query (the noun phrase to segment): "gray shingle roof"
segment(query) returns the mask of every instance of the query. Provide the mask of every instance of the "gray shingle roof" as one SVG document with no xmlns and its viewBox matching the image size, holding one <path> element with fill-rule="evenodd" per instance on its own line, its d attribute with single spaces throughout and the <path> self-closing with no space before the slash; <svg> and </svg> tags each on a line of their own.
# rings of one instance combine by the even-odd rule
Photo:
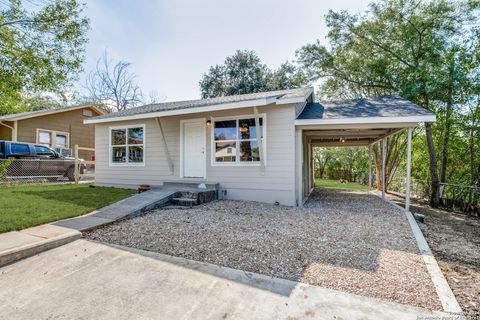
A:
<svg viewBox="0 0 480 320">
<path fill-rule="evenodd" d="M 297 118 L 298 120 L 313 119 L 335 119 L 348 118 L 371 117 L 398 117 L 421 116 L 430 116 L 435 114 L 407 100 L 395 95 L 388 96 L 381 96 L 370 98 L 333 101 L 321 103 L 311 103 L 307 104 L 302 112 Z"/>
<path fill-rule="evenodd" d="M 60 108 L 54 109 L 48 109 L 18 113 L 14 114 L 0 115 L 0 121 L 13 121 L 19 119 L 30 118 L 40 116 L 57 113 L 67 111 L 83 108 L 92 107 L 99 111 L 103 113 L 100 108 L 99 108 L 94 105 L 90 104 L 87 104 L 83 105 L 78 105 L 68 106 Z"/>
<path fill-rule="evenodd" d="M 94 119 L 104 119 L 130 116 L 164 111 L 177 110 L 217 105 L 222 104 L 239 102 L 262 99 L 275 98 L 279 100 L 283 100 L 291 98 L 304 97 L 313 88 L 308 87 L 304 88 L 301 88 L 275 91 L 263 92 L 249 94 L 228 96 L 208 99 L 204 99 L 168 102 L 162 103 L 150 104 L 100 116 Z"/>
</svg>

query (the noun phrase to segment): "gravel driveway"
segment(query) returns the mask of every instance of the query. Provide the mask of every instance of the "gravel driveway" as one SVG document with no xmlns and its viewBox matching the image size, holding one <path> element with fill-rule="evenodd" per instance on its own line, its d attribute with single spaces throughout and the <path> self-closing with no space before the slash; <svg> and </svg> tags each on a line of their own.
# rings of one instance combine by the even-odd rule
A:
<svg viewBox="0 0 480 320">
<path fill-rule="evenodd" d="M 416 245 L 415 240 L 404 213 L 376 197 L 362 192 L 326 189 L 319 189 L 313 193 L 304 208 L 298 208 L 240 201 L 216 201 L 190 209 L 160 209 L 140 217 L 119 222 L 87 233 L 88 238 L 186 258 L 297 281 L 372 297 L 380 298 L 435 310 L 441 310 L 441 306 L 430 278 Z"/>
</svg>

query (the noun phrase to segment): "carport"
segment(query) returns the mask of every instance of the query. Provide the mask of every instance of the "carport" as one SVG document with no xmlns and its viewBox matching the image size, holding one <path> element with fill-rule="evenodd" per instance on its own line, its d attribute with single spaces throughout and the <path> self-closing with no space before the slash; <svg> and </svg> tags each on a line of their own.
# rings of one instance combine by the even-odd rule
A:
<svg viewBox="0 0 480 320">
<path fill-rule="evenodd" d="M 408 130 L 406 181 L 406 203 L 405 210 L 409 212 L 410 200 L 411 146 L 412 132 L 414 128 L 426 122 L 435 122 L 435 115 L 429 111 L 407 100 L 394 95 L 369 98 L 334 101 L 323 103 L 307 103 L 295 121 L 296 139 L 296 188 L 298 205 L 302 205 L 306 200 L 313 189 L 314 184 L 313 155 L 312 148 L 317 147 L 338 147 L 365 146 L 369 148 L 369 186 L 372 187 L 372 146 L 376 143 L 380 144 L 382 163 L 382 198 L 385 198 L 385 158 L 387 153 L 386 146 L 386 138 L 392 135 L 400 133 L 404 130 Z"/>
</svg>

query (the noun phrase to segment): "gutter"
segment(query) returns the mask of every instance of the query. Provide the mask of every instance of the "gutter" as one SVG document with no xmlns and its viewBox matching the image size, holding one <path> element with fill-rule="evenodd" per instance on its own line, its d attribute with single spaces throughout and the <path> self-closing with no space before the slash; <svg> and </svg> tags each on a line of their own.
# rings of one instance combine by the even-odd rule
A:
<svg viewBox="0 0 480 320">
<path fill-rule="evenodd" d="M 310 125 L 335 125 L 358 124 L 370 124 L 393 123 L 411 123 L 432 122 L 436 121 L 436 115 L 423 115 L 421 116 L 412 116 L 390 117 L 363 117 L 349 118 L 327 119 L 295 119 L 295 126 Z"/>
</svg>

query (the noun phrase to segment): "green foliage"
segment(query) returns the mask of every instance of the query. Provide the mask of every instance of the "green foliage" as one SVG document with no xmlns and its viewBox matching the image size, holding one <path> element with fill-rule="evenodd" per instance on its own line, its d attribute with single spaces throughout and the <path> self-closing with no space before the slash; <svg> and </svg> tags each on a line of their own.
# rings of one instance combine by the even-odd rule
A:
<svg viewBox="0 0 480 320">
<path fill-rule="evenodd" d="M 364 147 L 330 147 L 326 148 L 320 147 L 313 148 L 313 158 L 316 177 L 332 179 L 345 179 L 349 181 L 355 181 L 360 180 L 363 175 L 368 174 L 368 148 Z"/>
<path fill-rule="evenodd" d="M 320 96 L 332 98 L 345 98 L 397 94 L 437 114 L 438 120 L 434 126 L 425 125 L 425 132 L 418 135 L 414 142 L 414 174 L 424 179 L 432 179 L 432 196 L 437 193 L 443 165 L 447 164 L 446 176 L 452 179 L 480 181 L 479 170 L 470 170 L 480 166 L 478 157 L 467 160 L 471 150 L 478 152 L 478 110 L 480 103 L 479 49 L 480 41 L 478 25 L 480 1 L 452 1 L 382 0 L 371 5 L 368 13 L 352 15 L 345 12 L 329 12 L 326 19 L 329 30 L 327 37 L 328 46 L 318 42 L 304 46 L 298 53 L 299 62 L 304 66 L 308 81 L 323 79 Z M 466 171 L 470 171 L 470 179 L 464 176 Z"/>
<path fill-rule="evenodd" d="M 9 166 L 10 166 L 13 161 L 14 160 L 8 159 L 6 160 L 0 160 L 0 180 L 5 177 L 6 173 L 7 175 L 7 170 Z"/>
<path fill-rule="evenodd" d="M 297 67 L 288 61 L 283 64 L 276 70 L 272 71 L 266 65 L 262 64 L 258 56 L 252 51 L 242 51 L 238 50 L 234 55 L 227 57 L 223 65 L 211 66 L 207 73 L 203 74 L 202 78 L 199 82 L 202 98 L 212 98 L 222 96 L 251 93 L 292 88 L 299 87 L 305 83 L 305 79 Z"/>
<path fill-rule="evenodd" d="M 35 2 L 16 0 L 7 0 L 0 3 L 0 114 L 24 111 L 23 99 L 33 94 L 46 91 L 59 92 L 63 90 L 74 80 L 81 69 L 84 58 L 84 49 L 87 39 L 88 20 L 83 13 L 83 6 L 76 0 L 50 0 L 39 2 Z"/>
<path fill-rule="evenodd" d="M 2 210 L 0 217 L 0 233 L 25 228 L 58 220 L 85 214 L 118 201 L 133 194 L 136 190 L 104 187 L 99 187 L 91 188 L 89 184 L 46 185 L 40 184 L 38 185 L 24 185 L 0 186 L 0 193 L 3 195 L 0 198 L 0 206 Z"/>
</svg>

